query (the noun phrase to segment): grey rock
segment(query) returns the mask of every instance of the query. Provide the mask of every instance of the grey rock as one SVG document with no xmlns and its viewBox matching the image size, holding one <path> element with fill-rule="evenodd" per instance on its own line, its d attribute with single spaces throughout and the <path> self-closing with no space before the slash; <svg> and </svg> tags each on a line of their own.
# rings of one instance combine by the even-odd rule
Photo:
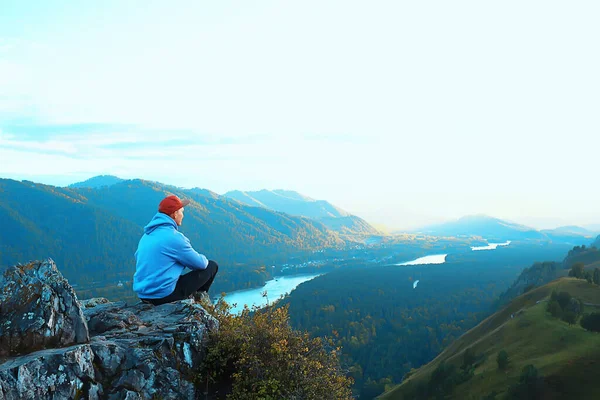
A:
<svg viewBox="0 0 600 400">
<path fill-rule="evenodd" d="M 218 328 L 218 321 L 192 300 L 184 300 L 157 306 L 141 303 L 131 306 L 126 306 L 122 303 L 107 303 L 83 310 L 88 319 L 92 337 L 91 346 L 96 357 L 98 379 L 103 382 L 111 382 L 111 386 L 103 385 L 105 393 L 109 393 L 111 398 L 120 399 L 125 397 L 112 397 L 113 394 L 122 394 L 127 390 L 140 394 L 145 398 L 158 397 L 166 399 L 194 398 L 195 394 L 192 380 L 203 357 L 206 336 L 209 331 Z"/>
<path fill-rule="evenodd" d="M 88 390 L 94 377 L 94 370 L 93 363 L 94 355 L 89 345 L 83 344 L 60 349 L 43 350 L 32 354 L 16 357 L 0 365 L 0 397 L 8 400 L 17 399 L 42 399 L 46 398 L 61 399 L 72 399 Z"/>
<path fill-rule="evenodd" d="M 197 395 L 193 382 L 199 366 L 204 356 L 207 334 L 218 327 L 218 321 L 193 299 L 184 300 L 159 306 L 142 303 L 131 305 L 121 302 L 111 302 L 102 298 L 86 300 L 79 303 L 73 290 L 60 274 L 50 259 L 44 263 L 33 263 L 26 266 L 17 266 L 4 273 L 4 287 L 9 286 L 15 294 L 11 296 L 9 290 L 0 290 L 1 328 L 0 339 L 6 360 L 0 359 L 0 399 L 65 399 L 69 398 L 110 399 L 195 399 Z M 38 334 L 50 330 L 55 336 L 46 336 Z M 43 349 L 51 345 L 68 347 L 54 349 Z M 85 328 L 84 335 L 76 330 Z M 72 345 L 83 340 L 86 344 Z"/>
<path fill-rule="evenodd" d="M 108 299 L 101 297 L 97 297 L 99 298 L 94 298 L 90 299 L 80 300 L 80 305 L 84 308 L 88 308 L 95 307 L 101 304 L 111 303 Z"/>
<path fill-rule="evenodd" d="M 100 384 L 91 384 L 88 392 L 88 396 L 89 400 L 99 400 L 99 399 L 103 398 L 103 392 L 102 385 Z"/>
<path fill-rule="evenodd" d="M 6 269 L 0 277 L 0 357 L 24 354 L 51 347 L 60 347 L 89 342 L 88 328 L 75 292 L 58 270 L 53 261 L 50 259 L 43 262 L 33 262 L 26 265 L 19 265 Z"/>
</svg>

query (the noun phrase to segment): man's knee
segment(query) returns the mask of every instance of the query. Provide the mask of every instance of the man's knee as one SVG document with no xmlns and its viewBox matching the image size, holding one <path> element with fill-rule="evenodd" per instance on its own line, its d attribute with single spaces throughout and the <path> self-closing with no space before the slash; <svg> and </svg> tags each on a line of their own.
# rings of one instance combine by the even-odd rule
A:
<svg viewBox="0 0 600 400">
<path fill-rule="evenodd" d="M 211 260 L 210 259 L 207 268 L 207 269 L 209 268 L 213 270 L 215 271 L 212 273 L 216 274 L 218 271 L 218 265 L 215 261 Z"/>
</svg>

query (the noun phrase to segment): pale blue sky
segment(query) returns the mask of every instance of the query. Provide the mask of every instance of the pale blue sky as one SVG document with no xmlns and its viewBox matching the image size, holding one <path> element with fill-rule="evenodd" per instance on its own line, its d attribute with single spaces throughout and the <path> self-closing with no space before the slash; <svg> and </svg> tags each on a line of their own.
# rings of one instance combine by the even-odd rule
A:
<svg viewBox="0 0 600 400">
<path fill-rule="evenodd" d="M 476 212 L 544 227 L 564 223 L 600 223 L 598 172 L 600 140 L 600 24 L 600 4 L 596 1 L 411 1 L 114 1 L 0 1 L 0 176 L 63 185 L 101 174 L 150 179 L 186 187 L 204 187 L 220 193 L 230 190 L 288 189 L 331 202 L 370 221 L 404 228 Z"/>
</svg>

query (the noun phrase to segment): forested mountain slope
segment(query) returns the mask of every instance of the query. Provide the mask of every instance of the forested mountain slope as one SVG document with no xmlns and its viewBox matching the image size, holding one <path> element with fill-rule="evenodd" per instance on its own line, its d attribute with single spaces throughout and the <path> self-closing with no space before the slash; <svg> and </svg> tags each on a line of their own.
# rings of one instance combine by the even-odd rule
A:
<svg viewBox="0 0 600 400">
<path fill-rule="evenodd" d="M 346 244 L 338 235 L 316 221 L 260 208 L 246 206 L 199 189 L 183 190 L 171 186 L 140 180 L 123 181 L 92 188 L 64 188 L 0 178 L 0 267 L 37 259 L 53 258 L 61 267 L 62 271 L 84 298 L 86 289 L 110 286 L 130 292 L 131 281 L 135 267 L 133 255 L 144 227 L 157 211 L 158 204 L 165 195 L 174 194 L 193 200 L 188 207 L 181 231 L 187 235 L 196 249 L 225 266 L 221 272 L 218 290 L 231 290 L 253 284 L 261 284 L 271 276 L 264 267 L 267 263 L 286 259 L 291 253 L 318 249 L 342 247 Z M 105 293 L 96 291 L 87 293 L 97 295 Z"/>
<path fill-rule="evenodd" d="M 450 345 L 430 363 L 413 372 L 402 384 L 382 396 L 381 399 L 419 399 L 443 397 L 449 399 L 515 399 L 595 399 L 600 398 L 600 385 L 594 377 L 600 375 L 600 335 L 585 329 L 576 323 L 572 324 L 552 316 L 547 310 L 552 292 L 565 292 L 584 303 L 584 314 L 600 311 L 600 287 L 580 279 L 562 278 L 516 298 L 506 307 L 483 321 Z M 497 360 L 501 351 L 506 351 L 507 362 L 503 368 Z"/>
</svg>

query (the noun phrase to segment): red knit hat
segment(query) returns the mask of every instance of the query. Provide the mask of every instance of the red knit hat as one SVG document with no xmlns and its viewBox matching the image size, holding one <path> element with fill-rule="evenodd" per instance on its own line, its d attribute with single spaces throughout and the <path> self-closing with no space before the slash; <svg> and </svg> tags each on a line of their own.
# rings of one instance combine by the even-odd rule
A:
<svg viewBox="0 0 600 400">
<path fill-rule="evenodd" d="M 165 214 L 170 215 L 182 208 L 188 205 L 191 202 L 188 200 L 180 200 L 180 198 L 174 195 L 170 195 L 165 198 L 160 202 L 159 206 L 158 211 Z"/>
</svg>

